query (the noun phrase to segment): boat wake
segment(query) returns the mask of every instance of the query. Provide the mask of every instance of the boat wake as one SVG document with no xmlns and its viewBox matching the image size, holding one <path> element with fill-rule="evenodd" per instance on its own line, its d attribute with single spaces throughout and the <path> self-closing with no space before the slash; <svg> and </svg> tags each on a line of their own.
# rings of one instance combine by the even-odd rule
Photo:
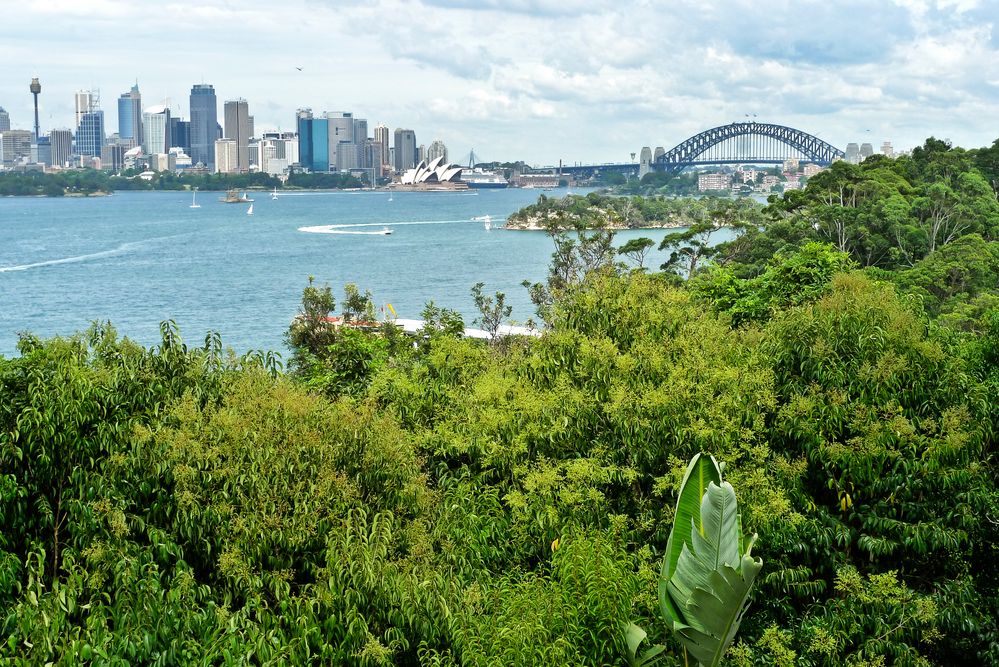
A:
<svg viewBox="0 0 999 667">
<path fill-rule="evenodd" d="M 346 231 L 351 229 L 376 227 L 378 228 L 402 226 L 421 225 L 454 224 L 467 223 L 470 221 L 464 218 L 463 220 L 436 220 L 392 222 L 337 224 L 299 227 L 297 231 L 308 233 L 331 234 L 342 234 L 346 233 L 363 234 L 381 234 L 384 232 L 366 232 L 360 231 L 352 232 Z"/>
<path fill-rule="evenodd" d="M 152 241 L 161 240 L 185 235 L 184 234 L 169 236 L 124 243 L 112 249 L 85 254 L 12 266 L 0 267 L 0 273 L 12 272 L 65 264 L 80 263 L 128 253 Z"/>
<path fill-rule="evenodd" d="M 85 262 L 90 260 L 114 256 L 128 251 L 130 246 L 135 246 L 135 243 L 125 243 L 114 249 L 81 255 L 57 259 L 4 267 L 0 267 L 0 273 L 29 270 L 30 269 L 66 264 Z"/>
</svg>

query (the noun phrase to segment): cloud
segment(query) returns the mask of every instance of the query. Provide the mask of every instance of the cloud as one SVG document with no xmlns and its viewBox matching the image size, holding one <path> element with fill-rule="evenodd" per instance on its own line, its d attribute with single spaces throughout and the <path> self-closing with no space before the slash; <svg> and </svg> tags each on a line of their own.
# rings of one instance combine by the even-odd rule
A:
<svg viewBox="0 0 999 667">
<path fill-rule="evenodd" d="M 129 0 L 40 0 L 16 4 L 4 17 L 10 24 L 34 29 L 9 31 L 0 46 L 6 79 L 0 82 L 0 101 L 20 123 L 31 115 L 27 83 L 33 75 L 42 77 L 44 105 L 54 126 L 70 124 L 73 89 L 103 87 L 106 111 L 114 118 L 113 99 L 137 78 L 147 100 L 171 99 L 183 115 L 190 84 L 202 80 L 215 84 L 220 98 L 247 97 L 259 127 L 291 126 L 296 107 L 354 111 L 357 116 L 442 137 L 457 151 L 470 147 L 494 157 L 542 162 L 615 159 L 646 144 L 672 145 L 705 128 L 757 114 L 760 120 L 797 125 L 838 145 L 857 140 L 869 129 L 899 146 L 914 145 L 933 133 L 972 146 L 992 143 L 999 110 L 999 41 L 994 0 L 895 0 L 883 4 L 859 0 L 691 0 L 614 2 L 603 0 L 284 0 L 279 13 L 268 0 L 169 0 L 156 12 Z"/>
</svg>

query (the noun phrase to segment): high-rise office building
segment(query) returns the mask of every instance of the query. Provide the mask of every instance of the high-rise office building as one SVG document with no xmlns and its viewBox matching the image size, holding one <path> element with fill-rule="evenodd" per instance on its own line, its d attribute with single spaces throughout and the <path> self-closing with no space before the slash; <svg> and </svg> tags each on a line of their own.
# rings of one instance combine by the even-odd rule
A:
<svg viewBox="0 0 999 667">
<path fill-rule="evenodd" d="M 329 149 L 329 160 L 330 170 L 346 170 L 356 167 L 356 151 L 354 147 L 353 137 L 354 121 L 352 113 L 346 112 L 328 112 L 324 115 L 327 121 Z"/>
<path fill-rule="evenodd" d="M 147 155 L 166 154 L 170 147 L 170 113 L 168 108 L 162 105 L 157 105 L 145 109 L 142 114 L 142 121 L 144 132 L 143 152 Z"/>
<path fill-rule="evenodd" d="M 137 84 L 132 86 L 131 91 L 121 94 L 118 100 L 118 134 L 120 143 L 130 143 L 134 146 L 143 145 L 143 135 L 141 95 Z"/>
<path fill-rule="evenodd" d="M 248 104 L 245 99 L 226 101 L 224 105 L 224 128 L 223 137 L 236 142 L 237 152 L 236 171 L 243 173 L 248 172 L 250 164 L 249 157 L 249 144 L 253 133 L 252 118 L 248 112 Z"/>
<path fill-rule="evenodd" d="M 81 115 L 76 137 L 76 146 L 75 151 L 77 155 L 100 158 L 102 148 L 105 142 L 104 125 L 104 111 L 94 109 Z"/>
<path fill-rule="evenodd" d="M 84 114 L 92 111 L 96 108 L 94 91 L 85 91 L 81 90 L 74 93 L 75 119 L 75 127 L 79 129 Z"/>
<path fill-rule="evenodd" d="M 214 144 L 214 159 L 215 169 L 217 173 L 236 173 L 238 169 L 238 147 L 235 139 L 217 139 Z"/>
<path fill-rule="evenodd" d="M 448 162 L 448 151 L 446 146 L 443 141 L 439 139 L 435 139 L 427 149 L 425 159 L 429 162 L 439 157 L 443 157 L 443 162 Z"/>
<path fill-rule="evenodd" d="M 391 140 L 389 127 L 379 123 L 374 129 L 373 134 L 374 141 L 381 145 L 380 161 L 384 165 L 390 164 L 390 158 L 389 153 L 391 146 Z"/>
<path fill-rule="evenodd" d="M 9 130 L 4 132 L 0 133 L 0 165 L 9 167 L 22 160 L 30 159 L 31 151 L 31 146 L 33 139 L 33 133 L 28 130 Z"/>
<path fill-rule="evenodd" d="M 297 122 L 299 153 L 299 165 L 313 172 L 329 172 L 331 167 L 329 151 L 329 128 L 327 118 L 314 118 L 311 109 L 302 109 L 297 112 Z"/>
<path fill-rule="evenodd" d="M 0 132 L 7 131 L 11 129 L 9 113 L 2 107 L 0 107 Z"/>
<path fill-rule="evenodd" d="M 215 141 L 218 137 L 217 100 L 213 86 L 209 84 L 195 84 L 192 88 L 190 96 L 190 155 L 194 164 L 201 163 L 214 172 L 215 163 Z"/>
<path fill-rule="evenodd" d="M 67 129 L 54 129 L 50 131 L 49 139 L 51 150 L 51 163 L 53 166 L 64 167 L 68 165 L 72 152 L 72 140 L 73 134 L 71 130 Z"/>
<path fill-rule="evenodd" d="M 394 133 L 394 156 L 395 162 L 394 167 L 397 172 L 401 173 L 416 166 L 417 162 L 417 147 L 415 133 L 413 130 L 397 128 Z"/>
<path fill-rule="evenodd" d="M 171 116 L 170 121 L 170 148 L 180 148 L 185 154 L 190 155 L 190 122 Z"/>
</svg>

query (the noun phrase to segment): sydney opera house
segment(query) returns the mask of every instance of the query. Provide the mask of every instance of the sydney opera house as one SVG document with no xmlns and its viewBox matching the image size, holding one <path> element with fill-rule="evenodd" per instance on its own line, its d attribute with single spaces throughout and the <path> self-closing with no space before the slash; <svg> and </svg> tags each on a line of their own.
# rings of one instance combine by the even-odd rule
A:
<svg viewBox="0 0 999 667">
<path fill-rule="evenodd" d="M 402 189 L 427 190 L 445 190 L 464 189 L 468 187 L 460 178 L 462 173 L 462 167 L 444 162 L 444 157 L 438 157 L 428 163 L 422 160 L 415 168 L 410 169 L 403 173 L 398 184 L 392 186 Z"/>
</svg>

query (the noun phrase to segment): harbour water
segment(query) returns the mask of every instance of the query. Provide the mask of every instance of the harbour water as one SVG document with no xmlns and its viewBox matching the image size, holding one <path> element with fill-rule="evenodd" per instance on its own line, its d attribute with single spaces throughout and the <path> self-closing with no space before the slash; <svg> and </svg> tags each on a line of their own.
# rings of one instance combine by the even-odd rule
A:
<svg viewBox="0 0 999 667">
<path fill-rule="evenodd" d="M 254 349 L 286 351 L 282 337 L 297 309 L 308 275 L 332 286 L 338 298 L 346 281 L 371 291 L 377 305 L 392 304 L 399 317 L 417 319 L 427 300 L 460 311 L 470 325 L 475 313 L 469 289 L 481 280 L 488 294 L 502 290 L 513 307 L 512 320 L 523 322 L 535 313 L 521 282 L 544 280 L 553 248 L 546 233 L 496 229 L 509 214 L 537 200 L 538 190 L 506 189 L 454 193 L 382 192 L 284 192 L 274 201 L 269 193 L 250 193 L 256 201 L 252 217 L 246 215 L 248 205 L 220 204 L 217 193 L 198 192 L 199 209 L 190 209 L 191 195 L 186 192 L 122 192 L 108 198 L 0 198 L 0 355 L 16 355 L 17 332 L 26 331 L 45 337 L 83 331 L 93 320 L 110 320 L 120 333 L 148 346 L 158 341 L 160 321 L 174 319 L 188 344 L 201 344 L 207 331 L 219 331 L 224 344 L 239 352 Z M 662 239 L 663 229 L 619 232 L 616 244 L 641 236 Z M 645 264 L 657 267 L 664 257 L 653 252 Z M 378 231 L 388 227 L 392 234 L 346 234 L 341 232 Z M 491 216 L 494 229 L 486 231 L 481 216 Z M 560 197 L 564 190 L 544 193 Z"/>
</svg>

